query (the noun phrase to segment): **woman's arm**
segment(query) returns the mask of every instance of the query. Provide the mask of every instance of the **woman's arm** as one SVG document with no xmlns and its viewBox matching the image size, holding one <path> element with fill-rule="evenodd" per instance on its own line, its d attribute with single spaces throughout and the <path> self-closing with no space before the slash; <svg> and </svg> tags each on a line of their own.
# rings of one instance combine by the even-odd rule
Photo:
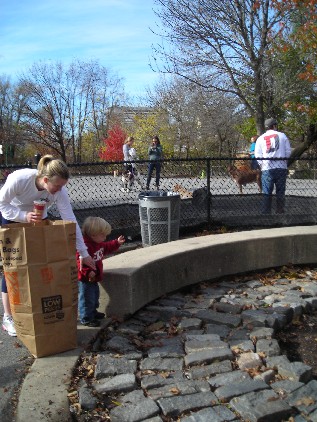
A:
<svg viewBox="0 0 317 422">
<path fill-rule="evenodd" d="M 86 246 L 79 226 L 70 203 L 68 194 L 67 189 L 65 186 L 58 193 L 56 202 L 57 208 L 60 214 L 62 219 L 65 220 L 72 221 L 76 223 L 76 248 L 82 259 L 83 264 L 87 265 L 95 270 L 95 264 L 93 260 L 90 256 L 87 250 L 87 246 Z"/>
</svg>

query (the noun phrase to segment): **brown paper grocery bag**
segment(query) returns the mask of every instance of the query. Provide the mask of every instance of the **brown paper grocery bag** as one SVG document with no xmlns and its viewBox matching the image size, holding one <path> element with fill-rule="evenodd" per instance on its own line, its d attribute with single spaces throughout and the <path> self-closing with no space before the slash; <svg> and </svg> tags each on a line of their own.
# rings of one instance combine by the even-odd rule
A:
<svg viewBox="0 0 317 422">
<path fill-rule="evenodd" d="M 76 258 L 76 227 L 75 223 L 66 221 L 50 221 L 46 220 L 34 226 L 30 223 L 16 223 L 4 225 L 0 228 L 0 247 L 4 270 L 13 317 L 18 337 L 35 357 L 42 357 L 72 349 L 77 347 L 77 296 L 78 288 Z"/>
</svg>

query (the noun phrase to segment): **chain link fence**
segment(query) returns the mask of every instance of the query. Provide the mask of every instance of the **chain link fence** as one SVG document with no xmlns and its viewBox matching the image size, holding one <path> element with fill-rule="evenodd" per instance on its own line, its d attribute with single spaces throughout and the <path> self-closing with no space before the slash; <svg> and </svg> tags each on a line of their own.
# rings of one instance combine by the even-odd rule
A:
<svg viewBox="0 0 317 422">
<path fill-rule="evenodd" d="M 233 228 L 245 229 L 299 225 L 316 223 L 317 215 L 317 176 L 316 159 L 300 159 L 293 163 L 288 170 L 285 195 L 285 210 L 283 214 L 276 213 L 274 191 L 273 198 L 272 214 L 261 214 L 263 197 L 256 182 L 242 184 L 242 194 L 237 183 L 229 172 L 229 166 L 234 165 L 244 167 L 249 166 L 251 160 L 242 158 L 235 160 L 231 158 L 200 158 L 162 160 L 159 190 L 178 192 L 181 198 L 180 215 L 180 230 L 184 233 L 198 227 L 208 228 L 226 226 Z M 74 212 L 80 225 L 87 216 L 99 216 L 109 221 L 113 228 L 112 237 L 123 234 L 127 237 L 135 238 L 140 236 L 139 194 L 145 191 L 148 161 L 135 161 L 138 175 L 130 187 L 130 180 L 121 180 L 125 162 L 107 162 L 72 164 L 68 165 L 72 175 L 67 186 Z M 50 210 L 50 218 L 60 218 L 57 210 L 53 205 Z M 20 167 L 11 166 L 0 168 L 3 175 L 6 170 L 12 171 Z M 149 190 L 156 190 L 154 172 Z"/>
</svg>

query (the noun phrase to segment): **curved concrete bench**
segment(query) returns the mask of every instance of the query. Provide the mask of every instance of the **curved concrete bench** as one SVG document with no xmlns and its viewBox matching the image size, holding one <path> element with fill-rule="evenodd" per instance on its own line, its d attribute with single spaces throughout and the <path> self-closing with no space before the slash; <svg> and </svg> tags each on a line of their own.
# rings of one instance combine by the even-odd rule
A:
<svg viewBox="0 0 317 422">
<path fill-rule="evenodd" d="M 220 277 L 289 264 L 305 264 L 317 262 L 317 226 L 301 226 L 282 228 L 258 230 L 190 238 L 134 250 L 108 258 L 104 261 L 104 280 L 101 284 L 101 306 L 105 309 L 108 316 L 128 317 L 148 303 L 165 294 L 189 285 L 208 280 L 216 279 Z"/>
</svg>

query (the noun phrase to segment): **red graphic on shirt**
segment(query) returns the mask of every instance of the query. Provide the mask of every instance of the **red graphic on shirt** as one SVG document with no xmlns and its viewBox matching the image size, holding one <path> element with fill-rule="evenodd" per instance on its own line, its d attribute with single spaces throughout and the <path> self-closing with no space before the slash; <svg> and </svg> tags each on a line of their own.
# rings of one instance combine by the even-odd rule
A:
<svg viewBox="0 0 317 422">
<path fill-rule="evenodd" d="M 265 134 L 264 139 L 266 143 L 266 153 L 268 153 L 276 151 L 279 149 L 279 138 L 277 134 L 269 134 L 271 135 L 266 135 Z"/>
</svg>

